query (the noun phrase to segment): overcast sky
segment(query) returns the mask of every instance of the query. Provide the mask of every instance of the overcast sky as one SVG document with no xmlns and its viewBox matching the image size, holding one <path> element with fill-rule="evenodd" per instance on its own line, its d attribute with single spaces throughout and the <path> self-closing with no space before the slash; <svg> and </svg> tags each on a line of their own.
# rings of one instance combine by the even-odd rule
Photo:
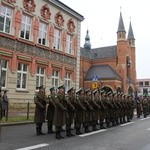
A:
<svg viewBox="0 0 150 150">
<path fill-rule="evenodd" d="M 136 51 L 136 64 L 137 78 L 150 78 L 150 17 L 149 0 L 94 0 L 59 0 L 62 2 L 79 13 L 84 16 L 84 20 L 81 24 L 81 47 L 83 47 L 85 39 L 86 31 L 88 28 L 91 41 L 92 48 L 107 46 L 116 45 L 117 37 L 116 30 L 117 32 L 120 13 L 120 11 L 122 12 L 123 22 L 124 20 L 125 29 L 127 33 L 126 35 L 128 35 L 129 23 L 131 19 L 133 34 L 134 32 Z"/>
</svg>

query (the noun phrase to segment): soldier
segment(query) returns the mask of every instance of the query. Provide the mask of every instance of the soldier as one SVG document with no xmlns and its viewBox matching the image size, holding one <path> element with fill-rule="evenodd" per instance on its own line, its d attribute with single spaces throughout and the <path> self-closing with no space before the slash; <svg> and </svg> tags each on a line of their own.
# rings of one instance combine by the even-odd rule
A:
<svg viewBox="0 0 150 150">
<path fill-rule="evenodd" d="M 74 88 L 73 87 L 71 88 L 67 91 L 68 96 L 67 97 L 67 104 L 68 116 L 66 120 L 66 136 L 70 137 L 73 136 L 74 136 L 71 132 L 71 125 L 73 124 L 73 120 L 75 111 L 75 108 L 73 104 L 74 102 Z"/>
<path fill-rule="evenodd" d="M 57 96 L 55 100 L 55 106 L 56 104 L 55 111 L 53 121 L 54 126 L 55 124 L 56 130 L 56 134 L 55 138 L 58 139 L 64 138 L 65 137 L 61 136 L 62 126 L 64 126 L 66 123 L 66 116 L 67 110 L 65 106 L 65 92 L 64 85 L 62 85 L 58 87 L 59 91 L 58 90 Z"/>
<path fill-rule="evenodd" d="M 52 87 L 48 90 L 50 90 L 50 94 L 48 96 L 48 103 L 47 114 L 46 118 L 47 120 L 48 134 L 50 134 L 54 133 L 52 129 L 53 125 L 53 121 L 55 108 L 56 107 L 55 104 L 55 96 L 56 96 L 55 92 L 55 88 L 53 87 Z"/>
<path fill-rule="evenodd" d="M 93 117 L 92 116 L 93 127 L 93 131 L 96 131 L 97 130 L 96 126 L 98 123 L 99 118 L 100 120 L 100 113 L 101 107 L 102 106 L 98 105 L 98 103 L 100 99 L 97 88 L 96 90 L 93 91 L 93 100 L 91 104 L 94 110 Z"/>
<path fill-rule="evenodd" d="M 40 86 L 39 88 L 39 92 L 36 94 L 35 94 L 34 98 L 35 106 L 36 104 L 35 111 L 34 121 L 36 124 L 36 134 L 39 135 L 44 135 L 44 133 L 42 131 L 42 123 L 46 122 L 45 121 L 46 111 L 46 107 L 47 99 L 44 88 L 42 87 L 44 86 Z"/>
<path fill-rule="evenodd" d="M 81 88 L 76 92 L 77 96 L 76 111 L 75 126 L 76 130 L 76 134 L 78 135 L 82 134 L 81 130 L 81 126 L 85 121 L 86 108 L 85 108 L 83 104 L 84 98 L 84 92 L 83 88 Z"/>
<path fill-rule="evenodd" d="M 141 97 L 137 97 L 136 103 L 137 117 L 137 118 L 141 118 L 140 117 L 142 113 L 142 97 L 140 96 Z"/>
<path fill-rule="evenodd" d="M 148 103 L 146 93 L 143 97 L 142 105 L 144 118 L 148 117 L 147 116 L 147 109 Z"/>
<path fill-rule="evenodd" d="M 0 134 L 1 132 L 1 125 L 2 113 L 2 104 L 1 103 L 2 99 L 1 86 L 0 89 Z"/>
<path fill-rule="evenodd" d="M 91 97 L 91 93 L 90 89 L 87 89 L 85 92 L 85 96 L 83 101 L 83 105 L 84 105 L 87 111 L 86 110 L 85 123 L 84 121 L 83 125 L 85 129 L 86 134 L 87 133 L 90 132 L 89 127 L 92 120 L 93 109 L 91 105 L 90 106 Z"/>
<path fill-rule="evenodd" d="M 107 108 L 105 101 L 105 91 L 103 90 L 101 91 L 100 92 L 101 96 L 99 101 L 98 102 L 99 106 L 101 107 L 100 112 L 100 119 L 99 117 L 100 123 L 100 129 L 105 129 L 104 124 L 104 120 L 106 120 Z"/>
</svg>

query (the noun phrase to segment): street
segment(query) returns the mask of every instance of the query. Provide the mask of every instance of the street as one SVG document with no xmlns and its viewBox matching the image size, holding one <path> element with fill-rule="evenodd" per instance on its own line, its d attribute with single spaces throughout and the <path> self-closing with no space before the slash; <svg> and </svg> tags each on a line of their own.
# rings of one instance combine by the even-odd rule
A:
<svg viewBox="0 0 150 150">
<path fill-rule="evenodd" d="M 33 149 L 48 150 L 48 149 L 53 150 L 150 150 L 150 117 L 147 118 L 142 118 L 140 119 L 134 118 L 132 122 L 131 122 L 114 127 L 106 129 L 99 130 L 92 132 L 76 136 L 70 138 L 66 137 L 64 139 L 58 140 L 55 139 L 55 134 L 47 134 L 43 136 L 36 136 L 35 133 L 35 124 L 16 126 L 12 126 L 2 127 L 1 137 L 0 150 L 29 150 Z M 47 127 L 45 123 L 42 130 L 46 133 L 47 129 Z M 65 132 L 63 132 L 63 136 L 65 136 Z M 76 131 L 71 131 L 74 132 Z"/>
</svg>

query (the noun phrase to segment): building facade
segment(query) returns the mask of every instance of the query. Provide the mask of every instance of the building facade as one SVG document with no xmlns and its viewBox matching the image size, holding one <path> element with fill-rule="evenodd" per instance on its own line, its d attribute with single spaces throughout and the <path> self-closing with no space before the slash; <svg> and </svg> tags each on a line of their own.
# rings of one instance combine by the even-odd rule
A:
<svg viewBox="0 0 150 150">
<path fill-rule="evenodd" d="M 66 90 L 72 86 L 79 88 L 80 54 L 80 37 L 81 23 L 84 19 L 84 17 L 64 4 L 58 0 L 0 0 L 0 49 L 1 71 L 1 85 L 3 90 L 9 90 L 8 95 L 11 102 L 15 102 L 19 103 L 31 101 L 33 100 L 35 91 L 37 90 L 40 85 L 45 85 L 47 92 L 50 87 L 54 86 L 57 87 L 62 84 L 65 84 Z"/>
<path fill-rule="evenodd" d="M 149 96 L 150 96 L 150 79 L 137 79 L 138 87 L 138 96 L 145 95 L 145 94 Z"/>
<path fill-rule="evenodd" d="M 109 91 L 116 92 L 114 91 L 121 92 L 122 92 L 126 94 L 133 94 L 137 92 L 136 75 L 136 70 L 135 49 L 135 40 L 132 28 L 131 22 L 130 21 L 128 35 L 126 38 L 126 31 L 124 25 L 122 14 L 121 12 L 120 15 L 117 33 L 117 44 L 112 46 L 101 47 L 92 49 L 91 46 L 88 30 L 86 35 L 85 40 L 84 48 L 81 48 L 80 63 L 80 86 L 85 88 L 92 87 L 94 81 L 98 84 L 94 87 L 96 88 L 103 89 L 107 92 Z"/>
</svg>

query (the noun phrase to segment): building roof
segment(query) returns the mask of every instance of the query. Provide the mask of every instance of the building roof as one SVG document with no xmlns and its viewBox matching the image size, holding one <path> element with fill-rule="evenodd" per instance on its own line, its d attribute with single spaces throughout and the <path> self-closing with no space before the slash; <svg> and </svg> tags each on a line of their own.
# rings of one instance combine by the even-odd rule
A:
<svg viewBox="0 0 150 150">
<path fill-rule="evenodd" d="M 74 10 L 63 3 L 59 0 L 47 0 L 52 3 L 53 3 L 53 4 L 67 12 L 68 12 L 73 15 L 73 16 L 77 18 L 81 21 L 85 20 L 84 19 L 84 17 L 80 14 Z"/>
<path fill-rule="evenodd" d="M 85 81 L 92 81 L 93 77 L 96 76 L 98 77 L 98 80 L 117 80 L 121 81 L 121 78 L 119 74 L 113 69 L 108 65 L 94 65 L 90 67 L 86 74 L 84 78 Z"/>
<path fill-rule="evenodd" d="M 128 34 L 128 39 L 135 39 L 134 36 L 132 28 L 131 22 L 130 22 Z"/>
<path fill-rule="evenodd" d="M 125 29 L 123 20 L 121 11 L 120 14 L 120 15 L 118 27 L 118 31 L 116 32 L 126 32 Z"/>
<path fill-rule="evenodd" d="M 95 59 L 93 60 L 98 59 L 112 58 L 116 58 L 117 56 L 117 51 L 116 53 L 117 46 L 115 45 L 116 46 L 111 46 L 103 47 L 92 49 L 88 50 L 90 49 L 81 48 L 80 51 L 80 56 L 86 58 L 91 59 Z"/>
</svg>

